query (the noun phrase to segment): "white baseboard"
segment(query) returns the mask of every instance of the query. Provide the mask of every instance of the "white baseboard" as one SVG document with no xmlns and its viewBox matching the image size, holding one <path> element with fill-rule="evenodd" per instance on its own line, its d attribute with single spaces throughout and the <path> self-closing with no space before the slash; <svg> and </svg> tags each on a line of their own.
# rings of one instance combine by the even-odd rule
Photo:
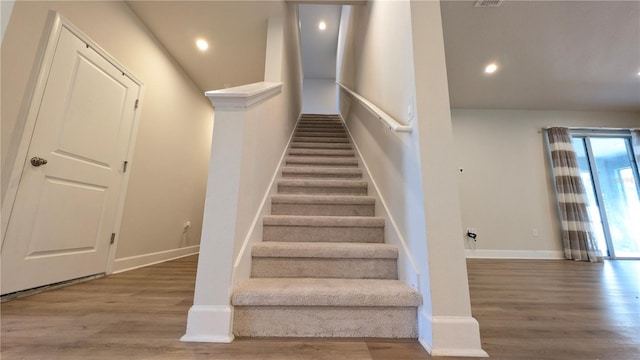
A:
<svg viewBox="0 0 640 360">
<path fill-rule="evenodd" d="M 420 344 L 433 356 L 486 357 L 490 357 L 481 347 L 479 328 L 478 322 L 472 316 L 433 316 L 421 311 L 419 317 L 420 327 L 427 328 L 420 332 L 427 335 L 430 339 L 421 336 L 419 339 Z"/>
<path fill-rule="evenodd" d="M 465 252 L 466 258 L 503 259 L 564 259 L 564 255 L 563 251 L 550 251 L 528 250 L 493 250 L 471 249 L 466 249 Z"/>
<path fill-rule="evenodd" d="M 158 252 L 128 257 L 114 260 L 113 269 L 113 274 L 115 274 L 143 267 L 176 259 L 187 256 L 193 255 L 199 253 L 199 245 L 192 246 Z"/>
<path fill-rule="evenodd" d="M 190 309 L 188 313 L 187 329 L 186 334 L 179 340 L 185 342 L 201 342 L 224 343 L 231 343 L 234 338 L 231 328 L 233 316 L 233 306 L 201 305 L 193 305 Z"/>
</svg>

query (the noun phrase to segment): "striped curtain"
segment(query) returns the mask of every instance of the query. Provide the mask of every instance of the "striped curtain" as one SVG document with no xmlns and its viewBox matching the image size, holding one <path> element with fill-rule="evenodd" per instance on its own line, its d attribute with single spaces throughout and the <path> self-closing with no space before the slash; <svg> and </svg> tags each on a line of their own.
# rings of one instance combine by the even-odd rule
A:
<svg viewBox="0 0 640 360">
<path fill-rule="evenodd" d="M 584 186 L 581 179 L 576 154 L 572 145 L 569 129 L 565 128 L 550 128 L 547 133 L 548 137 L 557 198 L 561 219 L 562 237 L 564 248 L 565 258 L 574 260 L 599 262 L 603 259 L 601 253 L 598 249 L 593 233 L 587 210 L 587 198 Z"/>
</svg>

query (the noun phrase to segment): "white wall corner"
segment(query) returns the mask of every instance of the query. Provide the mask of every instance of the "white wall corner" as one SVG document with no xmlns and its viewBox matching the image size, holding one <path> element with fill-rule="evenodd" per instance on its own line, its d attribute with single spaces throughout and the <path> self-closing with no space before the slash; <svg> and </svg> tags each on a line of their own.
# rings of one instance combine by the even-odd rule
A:
<svg viewBox="0 0 640 360">
<path fill-rule="evenodd" d="M 284 32 L 283 19 L 279 17 L 273 17 L 268 19 L 267 40 L 266 47 L 265 66 L 264 81 L 269 82 L 278 82 L 282 81 L 282 72 L 284 40 Z"/>
<path fill-rule="evenodd" d="M 232 330 L 233 306 L 193 305 L 188 312 L 188 320 L 186 334 L 179 340 L 185 342 L 201 342 L 228 343 L 232 342 L 234 338 Z"/>
<path fill-rule="evenodd" d="M 433 316 L 422 310 L 419 315 L 419 322 L 422 330 L 426 328 L 430 329 L 430 336 L 422 336 L 418 339 L 422 346 L 433 356 L 486 357 L 490 357 L 481 347 L 479 324 L 472 316 Z"/>
</svg>

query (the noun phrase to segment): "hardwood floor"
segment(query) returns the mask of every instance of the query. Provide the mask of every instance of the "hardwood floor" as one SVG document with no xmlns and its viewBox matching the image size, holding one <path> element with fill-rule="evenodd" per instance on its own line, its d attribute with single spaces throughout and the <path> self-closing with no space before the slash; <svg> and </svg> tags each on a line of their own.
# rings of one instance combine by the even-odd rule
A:
<svg viewBox="0 0 640 360">
<path fill-rule="evenodd" d="M 559 260 L 534 261 L 530 260 L 467 260 L 473 316 L 480 322 L 483 347 L 494 359 L 577 359 L 640 360 L 640 261 L 607 261 L 603 264 L 597 264 Z"/>
<path fill-rule="evenodd" d="M 197 258 L 193 256 L 2 303 L 1 308 L 1 354 L 4 359 L 290 359 L 414 360 L 431 358 L 415 340 L 388 341 L 365 339 L 257 339 L 238 339 L 230 344 L 184 343 L 178 341 L 185 331 L 187 309 L 191 306 Z M 594 359 L 627 360 L 640 359 L 640 261 L 610 261 L 604 264 L 591 264 L 566 261 L 494 260 L 468 260 L 472 308 L 473 313 L 480 323 L 483 347 L 493 359 Z"/>
</svg>

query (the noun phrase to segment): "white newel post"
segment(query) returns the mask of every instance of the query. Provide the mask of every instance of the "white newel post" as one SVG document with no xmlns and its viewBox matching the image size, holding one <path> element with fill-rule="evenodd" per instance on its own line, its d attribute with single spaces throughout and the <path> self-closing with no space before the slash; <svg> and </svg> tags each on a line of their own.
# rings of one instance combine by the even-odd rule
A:
<svg viewBox="0 0 640 360">
<path fill-rule="evenodd" d="M 427 247 L 430 307 L 423 307 L 419 315 L 420 329 L 420 341 L 432 356 L 451 356 L 488 357 L 487 353 L 482 349 L 478 322 L 472 317 L 465 257 L 461 214 L 455 167 L 453 135 L 451 119 L 443 34 L 439 2 L 411 0 L 411 6 L 414 64 L 421 64 L 415 67 L 417 113 L 423 193 L 425 208 L 425 225 L 427 237 Z"/>
<path fill-rule="evenodd" d="M 261 103 L 281 92 L 282 83 L 270 82 L 262 82 L 221 90 L 211 91 L 206 93 L 215 108 L 215 117 L 203 220 L 203 224 L 193 306 L 189 310 L 186 334 L 181 339 L 182 341 L 205 342 L 231 342 L 233 338 L 232 327 L 233 309 L 230 303 L 233 266 L 234 246 L 242 235 L 237 233 L 238 205 L 240 193 L 240 181 L 243 169 L 242 156 L 247 118 Z"/>
</svg>

